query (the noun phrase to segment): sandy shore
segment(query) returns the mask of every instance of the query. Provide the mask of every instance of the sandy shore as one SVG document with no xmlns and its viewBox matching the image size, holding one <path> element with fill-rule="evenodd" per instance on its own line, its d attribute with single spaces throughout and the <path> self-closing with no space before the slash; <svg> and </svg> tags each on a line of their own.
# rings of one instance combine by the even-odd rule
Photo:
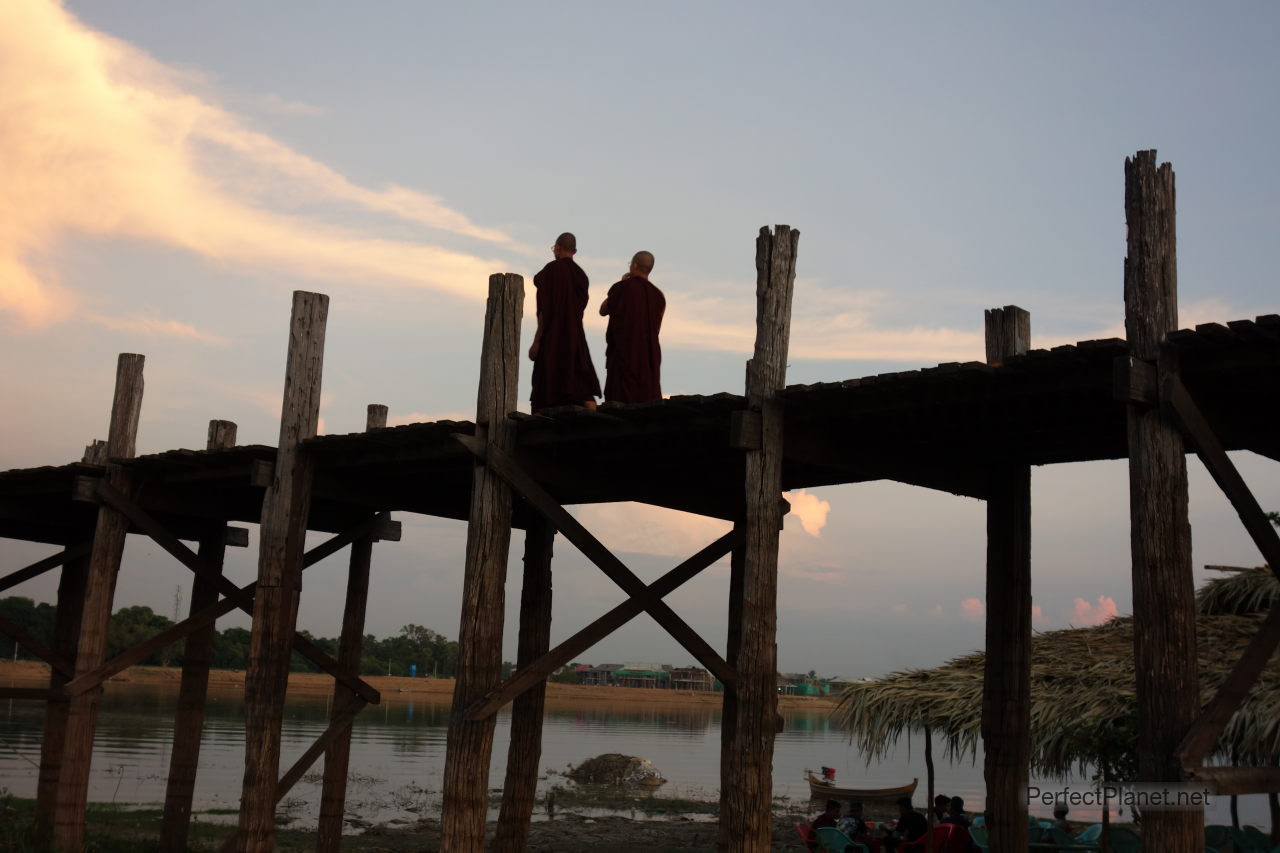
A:
<svg viewBox="0 0 1280 853">
<path fill-rule="evenodd" d="M 549 683 L 546 703 L 552 707 L 573 707 L 624 704 L 633 707 L 637 705 L 692 706 L 718 709 L 721 704 L 721 693 L 575 685 Z M 365 680 L 385 695 L 405 694 L 446 703 L 451 701 L 455 681 L 448 679 L 365 676 Z M 28 661 L 0 662 L 0 684 L 27 687 L 48 685 L 49 667 L 42 663 Z M 133 667 L 109 679 L 109 684 L 178 685 L 181 675 L 181 669 L 158 667 Z M 327 692 L 332 689 L 333 679 L 324 673 L 290 673 L 288 691 L 301 694 Z M 830 697 L 779 696 L 780 710 L 834 710 L 837 701 Z M 210 690 L 244 689 L 245 672 L 240 670 L 213 670 L 210 674 Z"/>
</svg>

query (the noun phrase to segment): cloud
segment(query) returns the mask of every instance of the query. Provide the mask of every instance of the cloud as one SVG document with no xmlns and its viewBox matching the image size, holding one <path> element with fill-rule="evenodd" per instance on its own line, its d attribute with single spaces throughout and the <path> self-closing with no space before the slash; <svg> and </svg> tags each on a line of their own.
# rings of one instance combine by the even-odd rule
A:
<svg viewBox="0 0 1280 853">
<path fill-rule="evenodd" d="M 1105 595 L 1100 595 L 1096 604 L 1091 604 L 1082 598 L 1078 597 L 1074 599 L 1072 623 L 1081 626 L 1091 626 L 1103 624 L 1116 616 L 1118 611 L 1114 599 Z"/>
<path fill-rule="evenodd" d="M 113 317 L 90 314 L 85 318 L 93 323 L 116 331 L 150 338 L 169 337 L 191 340 L 211 345 L 220 346 L 230 344 L 230 339 L 213 333 L 201 331 L 191 324 L 154 317 Z"/>
<path fill-rule="evenodd" d="M 930 611 L 930 617 L 940 617 L 944 615 L 943 607 L 939 604 L 933 607 Z"/>
<path fill-rule="evenodd" d="M 825 525 L 830 508 L 830 504 L 805 490 L 802 489 L 790 492 L 785 492 L 784 496 L 791 504 L 790 514 L 798 519 L 804 531 L 815 538 L 820 538 L 822 529 Z"/>
<path fill-rule="evenodd" d="M 961 605 L 961 609 L 966 619 L 978 621 L 982 620 L 985 615 L 985 607 L 982 601 L 976 598 L 971 597 L 963 601 Z"/>
<path fill-rule="evenodd" d="M 470 414 L 458 411 L 449 411 L 440 413 L 413 412 L 402 415 L 388 416 L 388 426 L 398 426 L 421 423 L 430 423 L 440 421 L 472 421 L 475 416 L 474 411 Z"/>
<path fill-rule="evenodd" d="M 1033 623 L 1038 624 L 1042 624 L 1046 621 L 1042 609 L 1039 605 L 1033 605 L 1031 610 Z"/>
<path fill-rule="evenodd" d="M 185 249 L 213 261 L 257 270 L 270 269 L 326 281 L 343 280 L 426 287 L 474 299 L 484 299 L 488 274 L 505 264 L 428 244 L 377 238 L 368 232 L 289 212 L 301 203 L 339 203 L 427 228 L 503 246 L 511 242 L 502 231 L 478 226 L 438 198 L 396 185 L 375 189 L 357 185 L 335 170 L 249 127 L 214 101 L 197 93 L 194 76 L 171 69 L 122 41 L 85 27 L 55 0 L 7 0 L 0 9 L 0 152 L 0 183 L 0 309 L 35 327 L 67 318 L 75 306 L 71 288 L 46 267 L 60 240 L 73 233 L 125 238 Z"/>
<path fill-rule="evenodd" d="M 647 554 L 684 560 L 729 531 L 732 525 L 726 521 L 639 503 L 608 503 L 577 506 L 572 510 L 575 517 L 610 549 L 617 552 Z"/>
<path fill-rule="evenodd" d="M 896 614 L 905 614 L 908 609 L 908 605 L 905 603 L 897 603 L 892 606 L 891 611 Z"/>
</svg>

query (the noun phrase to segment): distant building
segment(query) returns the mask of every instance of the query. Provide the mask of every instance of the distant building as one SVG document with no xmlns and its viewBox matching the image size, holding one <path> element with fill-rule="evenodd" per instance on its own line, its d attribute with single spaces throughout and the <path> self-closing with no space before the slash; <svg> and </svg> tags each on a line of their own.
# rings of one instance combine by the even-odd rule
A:
<svg viewBox="0 0 1280 853">
<path fill-rule="evenodd" d="M 579 684 L 602 686 L 614 686 L 618 684 L 616 673 L 623 668 L 623 664 L 604 664 L 597 666 L 583 667 L 579 673 Z"/>
<path fill-rule="evenodd" d="M 643 662 L 628 662 L 614 673 L 618 685 L 625 687 L 636 687 L 656 689 L 670 688 L 671 684 L 671 665 Z"/>
<path fill-rule="evenodd" d="M 704 691 L 715 691 L 717 683 L 712 675 L 705 669 L 694 667 L 676 668 L 671 670 L 671 688 L 677 690 Z"/>
</svg>

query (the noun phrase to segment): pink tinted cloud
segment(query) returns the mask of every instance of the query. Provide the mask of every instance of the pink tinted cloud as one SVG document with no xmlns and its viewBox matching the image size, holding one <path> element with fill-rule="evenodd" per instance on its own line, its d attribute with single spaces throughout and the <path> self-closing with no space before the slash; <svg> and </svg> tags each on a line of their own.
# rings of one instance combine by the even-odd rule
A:
<svg viewBox="0 0 1280 853">
<path fill-rule="evenodd" d="M 967 619 L 976 620 L 983 620 L 985 613 L 985 607 L 982 601 L 976 598 L 971 597 L 963 601 L 961 605 L 962 612 Z"/>
<path fill-rule="evenodd" d="M 790 514 L 798 519 L 804 531 L 815 538 L 820 538 L 822 529 L 825 525 L 830 508 L 829 502 L 821 499 L 805 490 L 801 489 L 790 492 L 785 492 L 784 496 L 791 504 Z"/>
<path fill-rule="evenodd" d="M 1081 626 L 1090 626 L 1103 624 L 1116 616 L 1118 612 L 1114 599 L 1105 595 L 1099 595 L 1096 604 L 1091 604 L 1082 598 L 1074 598 L 1072 623 Z"/>
</svg>

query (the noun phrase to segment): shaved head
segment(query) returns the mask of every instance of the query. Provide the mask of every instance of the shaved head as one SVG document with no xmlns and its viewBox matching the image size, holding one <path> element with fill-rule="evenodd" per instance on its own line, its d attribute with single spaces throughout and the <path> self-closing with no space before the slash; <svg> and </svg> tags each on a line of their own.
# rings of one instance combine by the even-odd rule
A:
<svg viewBox="0 0 1280 853">
<path fill-rule="evenodd" d="M 556 245 L 570 252 L 576 252 L 576 238 L 574 234 L 570 232 L 563 232 L 556 240 Z"/>
<path fill-rule="evenodd" d="M 639 251 L 633 257 L 632 261 L 641 273 L 647 275 L 651 272 L 654 265 L 654 256 L 649 251 Z"/>
</svg>

